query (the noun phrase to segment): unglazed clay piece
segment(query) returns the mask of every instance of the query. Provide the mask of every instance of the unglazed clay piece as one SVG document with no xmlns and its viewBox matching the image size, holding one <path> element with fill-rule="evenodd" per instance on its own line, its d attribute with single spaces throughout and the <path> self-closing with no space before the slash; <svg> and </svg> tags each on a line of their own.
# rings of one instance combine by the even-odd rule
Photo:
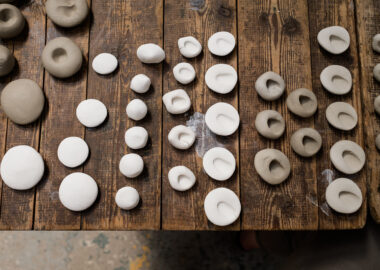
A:
<svg viewBox="0 0 380 270">
<path fill-rule="evenodd" d="M 96 73 L 103 75 L 109 74 L 115 71 L 118 65 L 118 61 L 116 57 L 113 55 L 109 53 L 100 53 L 94 58 L 92 63 L 92 67 Z"/>
<path fill-rule="evenodd" d="M 134 92 L 139 93 L 145 93 L 149 90 L 151 83 L 151 81 L 149 77 L 144 74 L 138 74 L 133 77 L 130 84 L 130 87 Z"/>
<path fill-rule="evenodd" d="M 380 34 L 376 34 L 376 36 L 375 34 L 372 40 L 372 47 L 375 52 L 380 53 Z"/>
<path fill-rule="evenodd" d="M 183 37 L 179 39 L 178 40 L 178 45 L 180 52 L 184 57 L 191 58 L 198 56 L 201 52 L 202 50 L 202 46 L 197 39 L 191 36 L 186 36 L 188 37 Z"/>
<path fill-rule="evenodd" d="M 225 188 L 216 188 L 208 193 L 205 199 L 204 203 L 204 207 L 205 213 L 209 221 L 215 225 L 220 226 L 226 226 L 231 224 L 237 220 L 240 214 L 241 210 L 241 205 L 240 201 L 238 197 L 232 190 Z"/>
<path fill-rule="evenodd" d="M 2 179 L 5 184 L 9 187 L 16 190 L 26 190 L 31 188 L 35 186 L 41 179 L 44 173 L 44 162 L 40 154 L 33 148 L 29 146 L 25 145 L 20 145 L 11 148 L 6 152 L 1 162 L 0 170 Z"/>
<path fill-rule="evenodd" d="M 220 147 L 214 147 L 209 150 L 204 154 L 203 159 L 203 167 L 206 173 L 212 178 L 219 181 L 224 181 L 230 178 L 233 174 L 235 170 L 236 166 L 236 161 L 232 153 L 228 150 L 224 148 Z"/>
<path fill-rule="evenodd" d="M 195 140 L 195 134 L 192 129 L 183 125 L 179 125 L 174 127 L 170 130 L 170 131 L 168 135 L 168 140 L 172 146 L 173 146 L 178 149 L 184 150 L 190 148 L 193 144 Z"/>
<path fill-rule="evenodd" d="M 288 158 L 285 154 L 280 151 L 276 149 L 265 149 L 260 151 L 255 155 L 254 162 L 254 166 L 256 170 L 262 179 L 268 183 L 274 185 L 280 184 L 287 179 L 290 173 L 291 168 L 290 163 Z"/>
<path fill-rule="evenodd" d="M 221 136 L 228 136 L 234 133 L 238 129 L 240 121 L 239 115 L 236 109 L 231 105 L 227 103 L 222 102 L 218 102 L 209 107 L 205 115 L 205 121 L 208 128 L 214 133 Z"/>
<path fill-rule="evenodd" d="M 140 46 L 137 50 L 137 56 L 140 61 L 144 63 L 151 64 L 158 63 L 162 62 L 165 58 L 165 53 L 163 49 L 159 46 L 155 44 L 151 43 L 147 43 Z"/>
<path fill-rule="evenodd" d="M 380 95 L 376 97 L 374 101 L 374 107 L 375 111 L 379 116 L 380 114 Z"/>
<path fill-rule="evenodd" d="M 380 135 L 379 133 L 376 137 L 375 142 L 376 147 L 380 152 Z"/>
<path fill-rule="evenodd" d="M 310 157 L 316 154 L 320 149 L 322 145 L 322 138 L 318 131 L 312 128 L 301 128 L 292 134 L 290 141 L 291 146 L 294 151 L 301 156 L 306 157 Z"/>
<path fill-rule="evenodd" d="M 281 137 L 285 130 L 285 122 L 282 116 L 279 112 L 272 110 L 265 110 L 263 111 L 258 113 L 256 117 L 255 124 L 255 126 L 258 132 L 263 136 L 269 139 L 276 139 L 280 137 Z"/>
<path fill-rule="evenodd" d="M 136 126 L 128 129 L 125 134 L 125 141 L 128 147 L 132 149 L 140 149 L 145 147 L 147 143 L 149 136 L 147 130 L 143 127 Z"/>
<path fill-rule="evenodd" d="M 173 68 L 173 73 L 176 80 L 182 84 L 188 84 L 194 80 L 196 75 L 195 70 L 192 65 L 188 63 L 183 62 L 178 64 Z"/>
<path fill-rule="evenodd" d="M 232 52 L 235 46 L 235 40 L 234 36 L 230 33 L 228 32 L 223 31 L 215 33 L 209 38 L 208 43 L 208 48 L 211 53 L 218 56 L 225 56 Z"/>
<path fill-rule="evenodd" d="M 126 112 L 129 118 L 136 121 L 142 120 L 146 115 L 148 110 L 147 106 L 144 101 L 143 101 L 140 99 L 134 99 L 130 102 L 129 102 L 126 108 Z"/>
<path fill-rule="evenodd" d="M 373 70 L 373 75 L 375 79 L 379 82 L 380 82 L 380 63 L 378 64 L 376 64 Z"/>
<path fill-rule="evenodd" d="M 327 107 L 326 112 L 326 117 L 329 123 L 336 128 L 342 130 L 346 131 L 351 130 L 357 125 L 358 117 L 356 112 L 354 108 L 349 104 L 345 102 L 334 102 Z"/>
<path fill-rule="evenodd" d="M 59 78 L 65 78 L 69 77 L 73 75 L 79 71 L 82 65 L 82 59 L 83 57 L 80 49 L 73 41 L 68 38 L 64 37 L 58 37 L 48 42 L 43 50 L 42 55 L 42 63 L 45 69 L 52 75 Z"/>
<path fill-rule="evenodd" d="M 212 90 L 217 93 L 224 94 L 231 92 L 234 88 L 237 82 L 237 73 L 235 69 L 231 66 L 226 64 L 216 64 L 208 69 L 205 75 L 205 81 L 208 87 Z"/>
<path fill-rule="evenodd" d="M 103 123 L 107 116 L 107 109 L 105 105 L 100 101 L 96 99 L 88 99 L 81 102 L 80 103 L 77 107 L 76 112 L 77 119 L 78 119 L 80 123 L 87 127 L 91 128 L 96 127 Z"/>
<path fill-rule="evenodd" d="M 0 4 L 0 38 L 9 39 L 9 38 L 13 38 L 20 34 L 22 31 L 25 25 L 25 19 L 24 17 L 18 8 L 12 5 L 8 4 Z"/>
<path fill-rule="evenodd" d="M 88 209 L 95 201 L 97 197 L 98 193 L 98 187 L 94 179 L 90 176 L 84 173 L 79 172 L 75 172 L 65 177 L 62 181 L 59 188 L 59 198 L 64 207 L 72 211 L 82 211 Z"/>
<path fill-rule="evenodd" d="M 33 122 L 39 117 L 43 110 L 45 101 L 45 98 L 42 90 L 37 83 L 31 80 L 27 79 L 20 79 L 13 81 L 6 85 L 1 94 L 1 106 L 7 117 L 15 123 L 23 125 L 28 124 Z"/>
<path fill-rule="evenodd" d="M 255 84 L 255 88 L 260 97 L 264 99 L 264 100 L 271 101 L 275 100 L 281 97 L 285 89 L 285 83 L 282 77 L 278 74 L 274 72 L 270 71 L 263 73 L 256 81 Z"/>
<path fill-rule="evenodd" d="M 171 168 L 168 174 L 169 183 L 172 188 L 178 191 L 184 191 L 188 190 L 195 184 L 196 180 L 196 178 L 194 174 L 191 170 L 184 166 L 178 166 Z"/>
<path fill-rule="evenodd" d="M 88 5 L 86 0 L 47 0 L 45 3 L 46 13 L 49 18 L 56 24 L 62 27 L 73 27 L 78 25 L 88 16 L 89 10 Z"/>
<path fill-rule="evenodd" d="M 180 114 L 185 112 L 189 110 L 191 105 L 191 102 L 189 97 L 186 91 L 182 89 L 178 89 L 169 92 L 164 95 L 162 99 L 165 106 L 168 112 L 172 114 Z"/>
<path fill-rule="evenodd" d="M 342 66 L 338 65 L 331 65 L 323 69 L 323 70 L 320 75 L 320 79 L 323 86 L 327 91 L 333 94 L 338 95 L 342 95 L 346 94 L 351 90 L 352 86 L 352 77 L 350 71 L 346 68 Z"/>
<path fill-rule="evenodd" d="M 119 169 L 121 173 L 125 176 L 129 178 L 134 178 L 138 176 L 142 173 L 144 166 L 144 162 L 140 155 L 133 153 L 125 155 L 124 155 L 120 161 L 119 165 Z"/>
<path fill-rule="evenodd" d="M 124 210 L 130 210 L 136 207 L 140 201 L 140 197 L 138 192 L 135 188 L 127 186 L 118 190 L 115 197 L 115 201 L 118 206 L 119 207 Z"/>
<path fill-rule="evenodd" d="M 342 140 L 337 142 L 331 147 L 330 152 L 330 158 L 332 162 L 336 169 L 337 169 L 343 173 L 348 174 L 353 174 L 359 172 L 363 167 L 365 163 L 365 153 L 361 147 L 356 143 L 352 141 L 346 140 Z"/>
<path fill-rule="evenodd" d="M 350 214 L 355 212 L 361 207 L 362 203 L 362 194 L 360 189 L 356 183 L 349 179 L 345 178 L 338 178 L 330 183 L 327 188 L 325 194 L 328 205 L 337 212 L 345 214 Z"/>
<path fill-rule="evenodd" d="M 317 108 L 317 99 L 314 93 L 311 91 L 305 88 L 301 88 L 291 92 L 286 101 L 287 106 L 290 111 L 300 117 L 307 118 L 307 117 L 311 117 L 316 112 Z"/>
<path fill-rule="evenodd" d="M 331 26 L 323 29 L 319 32 L 317 37 L 319 45 L 321 46 L 327 51 L 333 54 L 340 54 L 347 50 L 350 44 L 350 37 L 348 31 L 344 28 L 340 26 Z"/>
<path fill-rule="evenodd" d="M 86 142 L 82 138 L 76 137 L 67 137 L 59 144 L 57 152 L 58 158 L 61 163 L 67 167 L 74 168 L 79 166 L 83 164 L 86 160 L 88 156 L 89 152 L 89 148 Z"/>
<path fill-rule="evenodd" d="M 0 76 L 4 76 L 10 73 L 14 67 L 15 63 L 15 59 L 13 55 L 8 48 L 2 45 L 0 45 Z"/>
</svg>

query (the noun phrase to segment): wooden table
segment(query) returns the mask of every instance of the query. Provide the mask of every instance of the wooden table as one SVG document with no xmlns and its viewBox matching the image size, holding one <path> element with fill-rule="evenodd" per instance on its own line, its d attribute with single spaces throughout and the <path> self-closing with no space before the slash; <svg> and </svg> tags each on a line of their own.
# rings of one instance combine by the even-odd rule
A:
<svg viewBox="0 0 380 270">
<path fill-rule="evenodd" d="M 265 1 L 239 0 L 191 0 L 187 1 L 169 0 L 110 1 L 91 0 L 92 17 L 79 27 L 68 29 L 59 28 L 46 18 L 43 3 L 33 1 L 21 8 L 28 23 L 27 30 L 18 38 L 4 43 L 13 51 L 18 63 L 17 69 L 8 77 L 1 79 L 2 88 L 9 81 L 19 78 L 33 79 L 43 87 L 48 103 L 40 121 L 28 126 L 17 126 L 0 113 L 0 146 L 1 156 L 11 147 L 21 144 L 31 145 L 40 151 L 46 163 L 47 171 L 42 181 L 33 189 L 21 192 L 12 190 L 0 182 L 0 229 L 7 230 L 219 230 L 206 219 L 203 208 L 203 200 L 209 191 L 217 187 L 229 187 L 240 196 L 242 207 L 241 219 L 222 230 L 301 230 L 362 228 L 366 222 L 368 185 L 371 214 L 380 222 L 380 198 L 378 189 L 380 178 L 380 156 L 374 145 L 374 137 L 380 130 L 380 123 L 373 111 L 373 99 L 380 91 L 380 84 L 373 82 L 372 71 L 374 64 L 380 61 L 380 54 L 374 55 L 370 45 L 371 37 L 380 31 L 380 0 L 364 0 L 311 1 L 303 0 Z M 202 160 L 193 147 L 188 151 L 177 151 L 167 141 L 167 133 L 174 125 L 183 124 L 196 112 L 205 113 L 208 107 L 218 101 L 227 102 L 238 108 L 241 118 L 241 128 L 232 137 L 216 139 L 232 152 L 237 160 L 237 171 L 231 179 L 225 182 L 218 182 L 209 178 L 202 169 Z M 358 184 L 364 195 L 363 207 L 354 215 L 339 215 L 327 207 L 324 194 L 328 182 L 341 175 L 331 164 L 328 153 L 333 143 L 341 139 L 350 139 L 366 147 L 368 161 L 365 169 L 350 177 Z M 284 102 L 286 94 L 281 100 L 269 103 L 259 98 L 253 87 L 257 76 L 271 69 L 282 75 L 286 82 L 287 94 L 300 87 L 312 88 L 318 99 L 318 113 L 311 119 L 300 119 L 289 113 Z M 149 107 L 150 115 L 139 124 L 147 128 L 150 135 L 149 146 L 138 152 L 144 159 L 146 168 L 142 176 L 133 180 L 124 178 L 117 169 L 120 157 L 129 152 L 123 139 L 126 129 L 136 124 L 126 117 L 125 108 L 128 102 L 137 97 L 143 99 Z M 80 47 L 86 60 L 81 71 L 72 78 L 61 80 L 51 77 L 41 66 L 40 56 L 46 42 L 58 36 L 65 36 L 74 40 Z M 59 201 L 57 193 L 61 180 L 73 171 L 82 171 L 94 177 L 100 187 L 100 196 L 93 207 L 81 213 L 73 213 L 64 208 Z M 292 171 L 290 178 L 280 186 L 269 186 L 259 178 L 253 167 L 253 159 L 256 152 L 266 147 L 274 147 L 283 151 L 291 159 Z M 215 63 L 227 63 L 238 69 L 239 85 L 230 95 L 217 95 L 208 89 L 204 80 L 205 71 Z M 66 168 L 58 161 L 56 153 L 59 142 L 67 136 L 78 136 L 84 138 L 90 147 L 91 156 L 83 166 L 74 170 Z M 319 78 L 321 70 L 331 64 L 340 64 L 350 69 L 353 77 L 352 93 L 341 97 L 331 95 L 322 88 Z M 300 127 L 315 127 L 323 136 L 323 148 L 316 157 L 308 159 L 300 158 L 289 148 L 290 135 Z M 351 132 L 341 132 L 328 125 L 324 113 L 328 104 L 340 100 L 350 102 L 359 114 L 359 125 Z M 270 108 L 281 112 L 287 124 L 285 135 L 280 140 L 270 141 L 260 137 L 254 127 L 254 120 L 258 111 Z M 349 50 L 340 56 L 330 55 L 319 47 L 316 37 L 320 29 L 332 25 L 341 25 L 350 32 L 351 42 Z M 107 121 L 100 128 L 86 129 L 75 118 L 75 108 L 84 98 L 97 98 L 106 104 L 109 114 Z M 162 105 L 161 95 L 176 88 L 185 88 L 193 102 L 191 112 L 179 116 L 170 115 Z M 189 191 L 181 193 L 170 188 L 167 176 L 168 170 L 175 165 L 186 165 L 197 175 L 197 185 Z M 227 57 L 213 57 L 207 49 L 207 40 L 215 31 L 230 31 L 236 37 L 237 45 L 233 53 Z M 164 64 L 144 65 L 136 57 L 137 46 L 149 42 L 157 43 L 164 48 L 167 56 Z M 121 211 L 114 202 L 115 191 L 126 185 L 134 186 L 139 192 L 143 201 L 134 211 Z M 98 76 L 89 66 L 94 56 L 102 52 L 114 53 L 119 60 L 119 67 L 116 73 L 109 76 Z M 177 38 L 188 35 L 194 35 L 204 46 L 203 54 L 195 59 L 184 60 L 177 47 Z M 172 67 L 180 61 L 188 61 L 196 68 L 197 82 L 182 87 L 173 78 Z M 153 90 L 144 95 L 134 94 L 129 87 L 130 78 L 139 73 L 145 73 L 152 79 Z"/>
</svg>

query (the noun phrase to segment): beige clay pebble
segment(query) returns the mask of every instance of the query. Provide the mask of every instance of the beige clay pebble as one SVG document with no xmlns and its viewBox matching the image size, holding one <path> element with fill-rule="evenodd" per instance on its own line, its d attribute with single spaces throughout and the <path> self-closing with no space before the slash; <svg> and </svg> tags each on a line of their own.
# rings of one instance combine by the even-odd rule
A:
<svg viewBox="0 0 380 270">
<path fill-rule="evenodd" d="M 323 29 L 319 32 L 317 37 L 319 45 L 322 47 L 327 51 L 333 54 L 340 54 L 347 50 L 350 44 L 350 37 L 348 31 L 344 28 L 340 26 L 331 26 Z"/>
<path fill-rule="evenodd" d="M 290 142 L 292 148 L 295 152 L 301 156 L 306 157 L 310 157 L 316 154 L 320 149 L 322 145 L 322 138 L 318 131 L 312 128 L 302 128 L 293 133 L 291 137 Z"/>
<path fill-rule="evenodd" d="M 264 100 L 271 101 L 275 100 L 281 97 L 285 89 L 285 83 L 282 77 L 278 74 L 274 72 L 270 71 L 263 73 L 256 81 L 255 84 L 255 88 L 260 97 L 264 99 Z"/>
<path fill-rule="evenodd" d="M 286 103 L 289 110 L 297 116 L 305 118 L 310 117 L 316 112 L 317 108 L 317 99 L 314 93 L 311 91 L 305 88 L 301 88 L 291 92 L 287 98 Z"/>
<path fill-rule="evenodd" d="M 288 158 L 285 154 L 280 151 L 276 149 L 265 149 L 260 151 L 255 155 L 254 162 L 254 166 L 257 172 L 263 180 L 270 184 L 275 185 L 279 184 L 286 180 L 290 173 L 291 168 L 290 163 Z"/>
<path fill-rule="evenodd" d="M 325 193 L 326 197 L 326 201 L 331 208 L 340 213 L 346 214 L 350 214 L 355 212 L 361 207 L 362 203 L 362 194 L 360 189 L 355 182 L 349 179 L 345 178 L 340 178 L 331 182 L 328 186 Z"/>
<path fill-rule="evenodd" d="M 380 95 L 379 95 L 375 98 L 374 103 L 374 107 L 375 111 L 379 116 L 380 114 Z"/>
<path fill-rule="evenodd" d="M 358 121 L 358 117 L 356 112 L 354 108 L 349 104 L 345 102 L 334 102 L 327 107 L 326 112 L 326 117 L 329 123 L 334 127 L 341 130 L 347 131 L 351 130 L 356 126 Z"/>
<path fill-rule="evenodd" d="M 354 174 L 360 171 L 363 167 L 365 163 L 365 158 L 366 160 L 365 153 L 360 145 L 352 141 L 346 140 L 342 140 L 337 142 L 331 147 L 330 152 L 330 158 L 332 162 L 336 169 L 337 169 L 343 173 L 348 174 Z"/>
<path fill-rule="evenodd" d="M 338 65 L 331 65 L 322 70 L 320 76 L 320 80 L 324 88 L 329 92 L 336 95 L 342 95 L 346 94 L 351 91 L 352 85 L 352 77 L 350 71 L 346 68 L 342 66 Z"/>
<path fill-rule="evenodd" d="M 380 63 L 379 63 L 377 64 L 376 64 L 373 70 L 373 76 L 379 83 L 380 81 Z"/>
<path fill-rule="evenodd" d="M 282 116 L 279 112 L 272 110 L 266 110 L 259 112 L 256 117 L 255 126 L 260 135 L 261 135 L 269 139 L 276 139 L 280 137 L 281 137 L 285 130 L 285 122 Z"/>
<path fill-rule="evenodd" d="M 73 27 L 78 25 L 85 20 L 89 12 L 88 4 L 86 0 L 69 0 L 71 1 L 65 0 L 61 1 L 53 0 L 47 0 L 45 4 L 46 12 L 47 16 L 56 24 L 62 27 Z"/>
<path fill-rule="evenodd" d="M 0 24 L 0 38 L 9 39 L 9 38 L 13 38 L 20 34 L 24 28 L 25 24 L 25 18 L 17 7 L 9 4 L 0 4 L 0 17 L 1 15 Z"/>
<path fill-rule="evenodd" d="M 377 34 L 373 37 L 372 42 L 372 47 L 375 52 L 380 53 L 380 33 L 378 34 Z"/>
<path fill-rule="evenodd" d="M 13 55 L 8 48 L 2 45 L 0 45 L 0 76 L 4 76 L 10 73 L 14 67 L 15 63 L 15 59 Z"/>
</svg>

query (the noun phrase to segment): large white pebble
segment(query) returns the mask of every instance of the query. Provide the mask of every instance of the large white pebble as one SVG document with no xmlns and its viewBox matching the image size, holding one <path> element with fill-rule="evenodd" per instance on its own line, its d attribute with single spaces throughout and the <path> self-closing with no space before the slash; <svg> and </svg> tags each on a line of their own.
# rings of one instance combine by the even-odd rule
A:
<svg viewBox="0 0 380 270">
<path fill-rule="evenodd" d="M 115 197 L 115 201 L 118 206 L 119 207 L 124 210 L 130 210 L 136 207 L 140 201 L 140 197 L 138 192 L 135 188 L 127 186 L 118 190 Z"/>
<path fill-rule="evenodd" d="M 134 92 L 139 93 L 145 93 L 149 90 L 151 83 L 151 81 L 149 77 L 144 74 L 136 74 L 132 79 L 130 85 L 130 87 Z"/>
<path fill-rule="evenodd" d="M 231 66 L 226 64 L 216 64 L 208 69 L 205 75 L 205 81 L 208 87 L 212 90 L 217 93 L 224 94 L 231 92 L 234 88 L 237 82 L 237 73 L 235 69 Z"/>
<path fill-rule="evenodd" d="M 172 188 L 178 191 L 184 191 L 188 190 L 195 184 L 196 180 L 196 178 L 194 174 L 191 170 L 184 166 L 177 166 L 172 168 L 171 168 L 168 174 L 168 176 L 169 182 Z"/>
<path fill-rule="evenodd" d="M 95 201 L 97 197 L 98 193 L 98 187 L 94 179 L 90 176 L 84 173 L 79 172 L 75 172 L 65 177 L 61 183 L 59 189 L 59 198 L 62 204 L 68 209 L 72 211 L 81 211 L 85 210 L 91 206 Z"/>
<path fill-rule="evenodd" d="M 234 36 L 230 33 L 228 32 L 222 31 L 220 32 L 215 33 L 209 38 L 208 43 L 208 48 L 211 53 L 218 56 L 223 56 L 227 55 L 232 52 L 235 46 L 235 40 Z"/>
<path fill-rule="evenodd" d="M 147 131 L 144 127 L 136 126 L 128 129 L 125 134 L 125 141 L 128 147 L 132 149 L 140 149 L 145 147 L 147 143 L 148 139 L 149 136 Z"/>
<path fill-rule="evenodd" d="M 132 99 L 134 100 L 130 101 L 126 108 L 126 112 L 129 118 L 136 121 L 142 120 L 146 115 L 148 110 L 147 106 L 144 101 L 143 101 L 140 99 Z"/>
<path fill-rule="evenodd" d="M 184 57 L 191 58 L 198 56 L 201 52 L 202 50 L 202 46 L 199 41 L 195 38 L 191 36 L 186 36 L 188 37 L 183 37 L 179 39 L 178 40 L 178 45 L 180 52 Z"/>
<path fill-rule="evenodd" d="M 89 152 L 89 148 L 86 142 L 82 138 L 76 137 L 67 137 L 59 144 L 57 152 L 58 158 L 61 163 L 67 167 L 73 168 L 79 166 L 85 162 L 88 156 Z"/>
<path fill-rule="evenodd" d="M 9 187 L 13 189 L 20 190 L 25 190 L 29 189 L 33 187 L 39 182 L 42 177 L 44 173 L 44 162 L 40 154 L 33 148 L 29 146 L 25 145 L 20 145 L 11 148 L 6 152 L 1 162 L 0 170 L 2 179 L 5 184 Z"/>
<path fill-rule="evenodd" d="M 238 113 L 236 109 L 231 105 L 223 102 L 220 102 L 210 106 L 205 115 L 205 120 L 206 124 L 211 131 L 216 134 L 222 136 L 227 136 L 232 134 L 236 131 L 238 127 L 240 122 L 240 118 Z"/>
<path fill-rule="evenodd" d="M 348 31 L 344 28 L 340 26 L 331 26 L 323 29 L 319 31 L 317 38 L 318 42 L 324 49 L 333 54 L 340 54 L 347 50 L 350 44 L 350 37 Z"/>
<path fill-rule="evenodd" d="M 118 65 L 118 61 L 116 57 L 113 55 L 109 53 L 103 53 L 99 54 L 94 58 L 92 63 L 92 67 L 96 73 L 104 75 L 112 73 L 116 69 Z"/>
<path fill-rule="evenodd" d="M 233 174 L 235 170 L 236 166 L 236 161 L 232 153 L 228 150 L 224 148 L 220 147 L 214 147 L 209 150 L 204 154 L 203 159 L 203 167 L 206 173 L 212 178 L 219 181 L 224 181 L 230 178 Z"/>
<path fill-rule="evenodd" d="M 96 99 L 88 99 L 83 101 L 77 106 L 76 113 L 77 118 L 80 122 L 80 123 L 89 128 L 96 127 L 103 123 L 107 116 L 107 109 L 105 105 L 103 103 Z"/>
<path fill-rule="evenodd" d="M 170 131 L 168 135 L 168 140 L 175 148 L 183 150 L 190 148 L 193 144 L 195 140 L 195 134 L 192 129 L 183 125 L 179 125 L 174 127 L 170 130 Z"/>
<path fill-rule="evenodd" d="M 119 165 L 119 169 L 121 173 L 125 176 L 129 178 L 134 178 L 140 175 L 143 170 L 144 166 L 144 162 L 140 155 L 133 153 L 125 155 L 121 158 Z"/>
<path fill-rule="evenodd" d="M 180 114 L 185 112 L 189 110 L 191 105 L 191 103 L 190 98 L 185 90 L 181 89 L 177 89 L 169 92 L 164 95 L 162 99 L 165 106 L 168 112 L 172 114 Z"/>
<path fill-rule="evenodd" d="M 173 73 L 176 80 L 182 84 L 188 84 L 194 80 L 196 75 L 195 70 L 192 65 L 188 63 L 183 62 L 178 64 L 173 68 Z"/>
<path fill-rule="evenodd" d="M 155 44 L 151 43 L 147 43 L 140 46 L 137 50 L 137 56 L 141 62 L 146 63 L 159 63 L 165 59 L 165 53 L 163 49 L 159 46 Z"/>
</svg>

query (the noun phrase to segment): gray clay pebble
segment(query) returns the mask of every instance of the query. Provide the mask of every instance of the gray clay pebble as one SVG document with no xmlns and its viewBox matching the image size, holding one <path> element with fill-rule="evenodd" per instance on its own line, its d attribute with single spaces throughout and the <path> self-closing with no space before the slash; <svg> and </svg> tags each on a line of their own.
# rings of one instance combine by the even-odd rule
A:
<svg viewBox="0 0 380 270">
<path fill-rule="evenodd" d="M 287 98 L 286 103 L 289 110 L 297 116 L 305 118 L 310 117 L 316 112 L 317 108 L 317 99 L 314 93 L 311 91 L 305 88 L 301 88 L 291 92 L 289 96 Z"/>
<path fill-rule="evenodd" d="M 346 140 L 342 140 L 337 142 L 331 147 L 330 152 L 330 158 L 332 162 L 336 169 L 343 173 L 348 174 L 354 174 L 360 171 L 363 167 L 365 163 L 365 153 L 362 148 L 356 143 L 352 141 Z"/>
<path fill-rule="evenodd" d="M 380 33 L 378 34 L 377 34 L 373 37 L 372 42 L 372 47 L 375 52 L 380 53 Z"/>
<path fill-rule="evenodd" d="M 89 10 L 88 5 L 86 0 L 47 0 L 45 4 L 46 12 L 48 17 L 56 24 L 62 27 L 73 27 L 79 25 L 87 17 Z"/>
<path fill-rule="evenodd" d="M 351 90 L 352 84 L 352 77 L 350 71 L 346 68 L 342 66 L 338 65 L 330 65 L 323 70 L 320 75 L 320 79 L 323 86 L 327 91 L 333 94 L 338 95 L 342 95 L 346 94 Z"/>
<path fill-rule="evenodd" d="M 256 117 L 255 126 L 258 132 L 263 136 L 269 139 L 276 139 L 280 137 L 281 137 L 284 132 L 285 128 L 285 122 L 282 116 L 279 112 L 272 110 L 266 110 L 259 112 Z"/>
<path fill-rule="evenodd" d="M 290 142 L 292 148 L 295 152 L 301 156 L 306 157 L 310 157 L 316 154 L 320 149 L 322 145 L 322 140 L 321 136 L 318 131 L 312 128 L 302 128 L 293 133 L 291 137 Z"/>
<path fill-rule="evenodd" d="M 331 26 L 323 29 L 319 32 L 317 37 L 319 45 L 322 47 L 327 51 L 333 54 L 340 54 L 347 50 L 350 44 L 350 37 L 348 31 L 344 28 L 340 26 Z"/>
<path fill-rule="evenodd" d="M 357 125 L 358 117 L 356 112 L 354 108 L 349 104 L 345 102 L 334 102 L 327 107 L 326 112 L 326 117 L 329 123 L 336 128 L 342 130 L 346 131 L 351 130 Z"/>
<path fill-rule="evenodd" d="M 373 75 L 375 79 L 379 82 L 380 82 L 380 63 L 376 64 L 373 70 Z"/>
<path fill-rule="evenodd" d="M 20 34 L 22 31 L 25 25 L 25 19 L 24 17 L 18 8 L 12 5 L 8 4 L 0 4 L 0 38 L 9 39 L 9 38 L 13 38 Z"/>
<path fill-rule="evenodd" d="M 255 88 L 260 97 L 264 99 L 264 100 L 271 101 L 278 99 L 283 93 L 285 89 L 285 83 L 282 77 L 278 74 L 274 72 L 270 71 L 263 73 L 256 81 L 255 84 Z"/>
<path fill-rule="evenodd" d="M 380 95 L 379 95 L 375 98 L 374 103 L 374 107 L 375 111 L 379 116 L 380 114 Z"/>
<path fill-rule="evenodd" d="M 8 48 L 2 45 L 0 45 L 0 76 L 4 76 L 10 73 L 12 70 L 15 64 L 15 59 L 13 55 Z"/>
<path fill-rule="evenodd" d="M 376 137 L 375 142 L 376 147 L 380 152 L 380 135 L 379 133 Z"/>
<path fill-rule="evenodd" d="M 265 149 L 260 151 L 255 155 L 254 162 L 254 166 L 257 172 L 263 180 L 270 184 L 274 185 L 279 184 L 286 180 L 290 173 L 291 168 L 289 160 L 285 154 L 280 151 L 276 149 Z"/>
</svg>

